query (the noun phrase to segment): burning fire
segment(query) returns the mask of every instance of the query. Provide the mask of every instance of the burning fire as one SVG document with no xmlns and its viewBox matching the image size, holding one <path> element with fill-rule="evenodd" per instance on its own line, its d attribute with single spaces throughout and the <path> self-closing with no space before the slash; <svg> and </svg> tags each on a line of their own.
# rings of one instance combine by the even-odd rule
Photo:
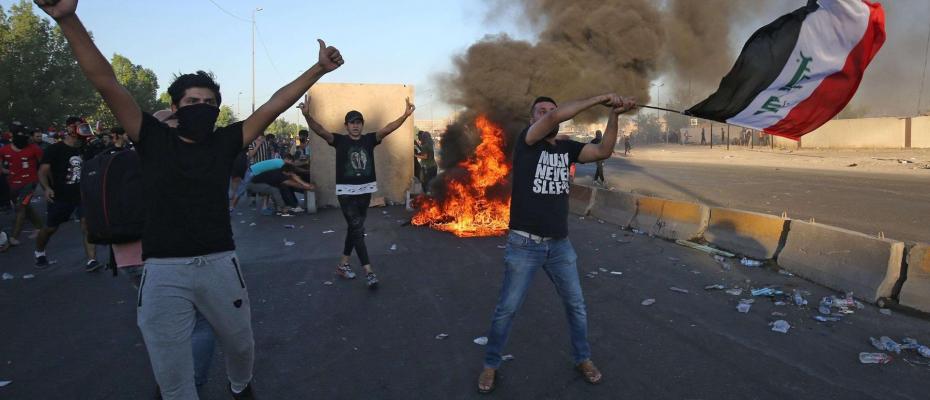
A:
<svg viewBox="0 0 930 400">
<path fill-rule="evenodd" d="M 481 133 L 481 142 L 477 147 L 474 154 L 457 165 L 468 173 L 444 178 L 445 194 L 442 199 L 424 196 L 418 198 L 416 204 L 419 209 L 411 223 L 418 226 L 428 225 L 434 229 L 450 232 L 460 237 L 502 236 L 508 228 L 510 207 L 509 193 L 504 197 L 495 199 L 489 196 L 488 190 L 501 184 L 507 180 L 511 167 L 505 158 L 503 129 L 495 125 L 484 116 L 479 116 L 474 123 Z"/>
</svg>

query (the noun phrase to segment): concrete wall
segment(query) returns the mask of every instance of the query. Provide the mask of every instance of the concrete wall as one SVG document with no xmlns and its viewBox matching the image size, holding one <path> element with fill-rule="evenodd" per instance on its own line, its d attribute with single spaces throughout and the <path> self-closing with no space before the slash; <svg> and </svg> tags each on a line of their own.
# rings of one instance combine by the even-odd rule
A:
<svg viewBox="0 0 930 400">
<path fill-rule="evenodd" d="M 854 119 L 832 120 L 816 130 L 802 137 L 802 147 L 807 148 L 905 148 L 905 118 L 863 118 L 861 119 Z"/>
<path fill-rule="evenodd" d="M 409 97 L 414 102 L 414 89 L 412 85 L 389 84 L 353 84 L 321 83 L 313 86 L 309 93 L 311 97 L 311 114 L 328 130 L 334 133 L 345 134 L 344 116 L 349 110 L 359 110 L 365 118 L 364 132 L 374 132 L 401 116 L 405 109 L 405 98 Z M 383 196 L 389 202 L 401 203 L 405 201 L 405 191 L 409 188 L 413 173 L 413 156 L 414 122 L 412 117 L 375 148 L 375 165 L 379 191 L 373 196 Z M 339 206 L 335 194 L 335 150 L 318 136 L 311 133 L 311 176 L 317 187 L 317 203 L 322 206 Z"/>
<path fill-rule="evenodd" d="M 911 148 L 930 148 L 930 117 L 918 117 L 912 118 L 911 137 Z"/>
</svg>

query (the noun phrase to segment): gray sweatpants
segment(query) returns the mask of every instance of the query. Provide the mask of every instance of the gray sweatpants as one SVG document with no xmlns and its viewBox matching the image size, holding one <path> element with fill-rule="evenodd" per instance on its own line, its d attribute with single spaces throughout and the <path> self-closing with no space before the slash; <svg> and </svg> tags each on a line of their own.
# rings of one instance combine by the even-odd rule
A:
<svg viewBox="0 0 930 400">
<path fill-rule="evenodd" d="M 251 381 L 254 358 L 254 343 L 251 325 L 250 304 L 247 291 L 235 253 L 231 251 L 190 258 L 150 258 L 146 260 L 138 298 L 137 322 L 142 332 L 155 377 L 164 399 L 197 399 L 191 343 L 196 311 L 200 312 L 211 324 L 224 350 L 229 381 L 235 390 L 241 390 Z"/>
</svg>

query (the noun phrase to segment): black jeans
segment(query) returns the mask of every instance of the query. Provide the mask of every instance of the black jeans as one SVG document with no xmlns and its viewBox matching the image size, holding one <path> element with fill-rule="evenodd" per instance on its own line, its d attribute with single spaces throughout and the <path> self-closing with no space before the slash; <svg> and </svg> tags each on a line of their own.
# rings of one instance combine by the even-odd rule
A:
<svg viewBox="0 0 930 400">
<path fill-rule="evenodd" d="M 371 264 L 370 263 L 365 242 L 365 235 L 364 224 L 371 199 L 371 194 L 349 195 L 341 195 L 337 196 L 342 212 L 347 223 L 347 230 L 343 254 L 345 256 L 350 256 L 354 247 L 362 266 Z"/>
</svg>

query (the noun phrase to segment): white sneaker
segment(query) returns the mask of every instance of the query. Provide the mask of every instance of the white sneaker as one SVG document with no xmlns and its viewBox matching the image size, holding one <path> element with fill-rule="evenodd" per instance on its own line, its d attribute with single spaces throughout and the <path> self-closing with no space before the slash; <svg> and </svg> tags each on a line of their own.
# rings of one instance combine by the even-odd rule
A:
<svg viewBox="0 0 930 400">
<path fill-rule="evenodd" d="M 294 207 L 293 209 L 292 207 L 290 211 L 294 213 L 301 213 L 305 211 L 303 208 L 299 207 Z"/>
</svg>

